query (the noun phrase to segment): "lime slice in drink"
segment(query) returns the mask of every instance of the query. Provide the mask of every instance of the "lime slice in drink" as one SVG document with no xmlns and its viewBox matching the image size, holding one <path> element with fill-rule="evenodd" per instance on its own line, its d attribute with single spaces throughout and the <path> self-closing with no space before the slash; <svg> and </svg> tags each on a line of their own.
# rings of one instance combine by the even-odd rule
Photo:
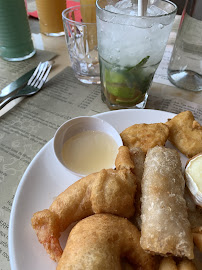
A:
<svg viewBox="0 0 202 270">
<path fill-rule="evenodd" d="M 129 87 L 127 84 L 127 80 L 126 71 L 120 72 L 111 71 L 106 69 L 105 72 L 106 88 L 109 93 L 117 97 L 130 99 L 130 98 L 134 97 L 134 87 Z"/>
<path fill-rule="evenodd" d="M 137 92 L 134 98 L 130 99 L 122 99 L 118 97 L 117 97 L 115 101 L 117 102 L 115 103 L 125 104 L 123 103 L 128 104 L 134 104 L 142 102 L 144 100 L 145 94 L 143 94 L 138 90 L 136 90 Z"/>
</svg>

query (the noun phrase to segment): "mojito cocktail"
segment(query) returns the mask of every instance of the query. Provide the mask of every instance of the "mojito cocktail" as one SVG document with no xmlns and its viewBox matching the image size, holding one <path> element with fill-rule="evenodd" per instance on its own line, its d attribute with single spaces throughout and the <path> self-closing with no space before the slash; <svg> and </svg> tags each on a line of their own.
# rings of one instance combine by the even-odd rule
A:
<svg viewBox="0 0 202 270">
<path fill-rule="evenodd" d="M 97 0 L 96 6 L 97 22 L 98 49 L 99 55 L 102 90 L 102 99 L 107 104 L 110 109 L 129 108 L 129 107 L 144 108 L 146 104 L 149 89 L 155 72 L 162 58 L 176 12 L 176 5 L 166 0 L 149 0 L 146 16 L 137 16 L 138 5 L 133 1 L 129 0 L 113 1 Z"/>
</svg>

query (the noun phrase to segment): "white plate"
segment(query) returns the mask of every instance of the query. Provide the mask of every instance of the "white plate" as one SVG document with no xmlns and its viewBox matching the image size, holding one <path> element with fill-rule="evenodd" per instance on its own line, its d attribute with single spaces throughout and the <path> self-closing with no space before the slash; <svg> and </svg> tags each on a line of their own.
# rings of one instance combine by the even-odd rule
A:
<svg viewBox="0 0 202 270">
<path fill-rule="evenodd" d="M 42 270 L 47 269 L 52 270 L 56 270 L 56 263 L 51 260 L 42 245 L 38 241 L 35 233 L 31 226 L 31 218 L 34 213 L 49 207 L 55 197 L 78 179 L 77 176 L 69 174 L 63 166 L 59 163 L 54 155 L 53 148 L 53 139 L 44 146 L 31 162 L 21 180 L 16 193 L 13 204 L 10 218 L 9 231 L 9 250 L 11 269 L 14 270 Z M 149 123 L 166 122 L 168 118 L 172 118 L 174 114 L 166 112 L 151 110 L 122 110 L 103 113 L 95 116 L 108 122 L 116 128 L 119 133 L 126 128 L 136 123 Z M 182 158 L 183 166 L 187 160 L 183 155 Z"/>
</svg>

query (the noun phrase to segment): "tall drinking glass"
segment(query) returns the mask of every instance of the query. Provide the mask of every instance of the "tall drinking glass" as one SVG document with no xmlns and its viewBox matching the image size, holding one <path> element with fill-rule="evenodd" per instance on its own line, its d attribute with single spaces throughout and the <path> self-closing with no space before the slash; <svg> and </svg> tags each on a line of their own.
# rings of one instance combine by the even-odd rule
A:
<svg viewBox="0 0 202 270">
<path fill-rule="evenodd" d="M 20 61 L 32 57 L 35 53 L 32 40 L 26 11 L 25 4 L 24 0 L 17 0 L 13 1 L 7 0 L 0 0 L 0 57 L 6 60 L 13 61 Z"/>
<path fill-rule="evenodd" d="M 197 92 L 202 90 L 202 0 L 186 0 L 183 12 L 181 19 L 179 28 L 172 54 L 168 68 L 168 79 L 176 86 L 183 89 Z"/>
<path fill-rule="evenodd" d="M 138 6 L 130 0 L 123 0 L 119 1 L 113 0 L 109 2 L 105 0 L 97 0 L 96 4 L 97 24 L 98 49 L 100 65 L 100 70 L 102 93 L 102 100 L 107 104 L 110 109 L 132 108 L 144 108 L 148 97 L 148 92 L 155 72 L 162 58 L 176 12 L 177 8 L 175 4 L 167 0 L 150 0 L 148 4 L 146 16 L 137 16 Z"/>
<path fill-rule="evenodd" d="M 48 36 L 55 36 L 55 37 L 64 35 L 63 23 L 61 15 L 63 10 L 66 8 L 66 0 L 36 0 L 36 4 L 39 18 L 40 30 L 40 32 Z"/>
</svg>

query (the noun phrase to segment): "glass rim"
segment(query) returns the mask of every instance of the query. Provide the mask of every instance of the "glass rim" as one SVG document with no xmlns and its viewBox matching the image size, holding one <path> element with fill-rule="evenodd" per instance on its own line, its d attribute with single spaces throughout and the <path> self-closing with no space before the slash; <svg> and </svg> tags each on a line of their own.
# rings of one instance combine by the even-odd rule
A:
<svg viewBox="0 0 202 270">
<path fill-rule="evenodd" d="M 98 2 L 103 1 L 101 0 L 96 0 L 96 8 L 98 8 L 98 9 L 108 13 L 117 15 L 122 16 L 128 16 L 138 18 L 150 19 L 159 18 L 171 15 L 177 12 L 177 5 L 171 1 L 169 0 L 159 0 L 162 2 L 166 2 L 170 4 L 174 7 L 174 10 L 166 14 L 164 14 L 153 16 L 142 16 L 126 14 L 122 14 L 115 12 L 107 10 L 106 10 L 103 8 L 99 6 Z"/>
<path fill-rule="evenodd" d="M 72 6 L 62 11 L 62 18 L 63 20 L 76 24 L 74 23 L 81 25 L 96 25 L 96 21 L 95 23 L 90 23 L 82 22 L 81 20 L 81 22 L 70 19 L 65 16 L 67 14 L 71 11 L 78 10 L 80 10 L 80 7 L 81 9 L 81 5 L 75 5 L 77 6 Z M 91 4 L 87 4 L 85 5 L 86 4 L 82 5 L 83 6 L 94 6 Z"/>
</svg>

